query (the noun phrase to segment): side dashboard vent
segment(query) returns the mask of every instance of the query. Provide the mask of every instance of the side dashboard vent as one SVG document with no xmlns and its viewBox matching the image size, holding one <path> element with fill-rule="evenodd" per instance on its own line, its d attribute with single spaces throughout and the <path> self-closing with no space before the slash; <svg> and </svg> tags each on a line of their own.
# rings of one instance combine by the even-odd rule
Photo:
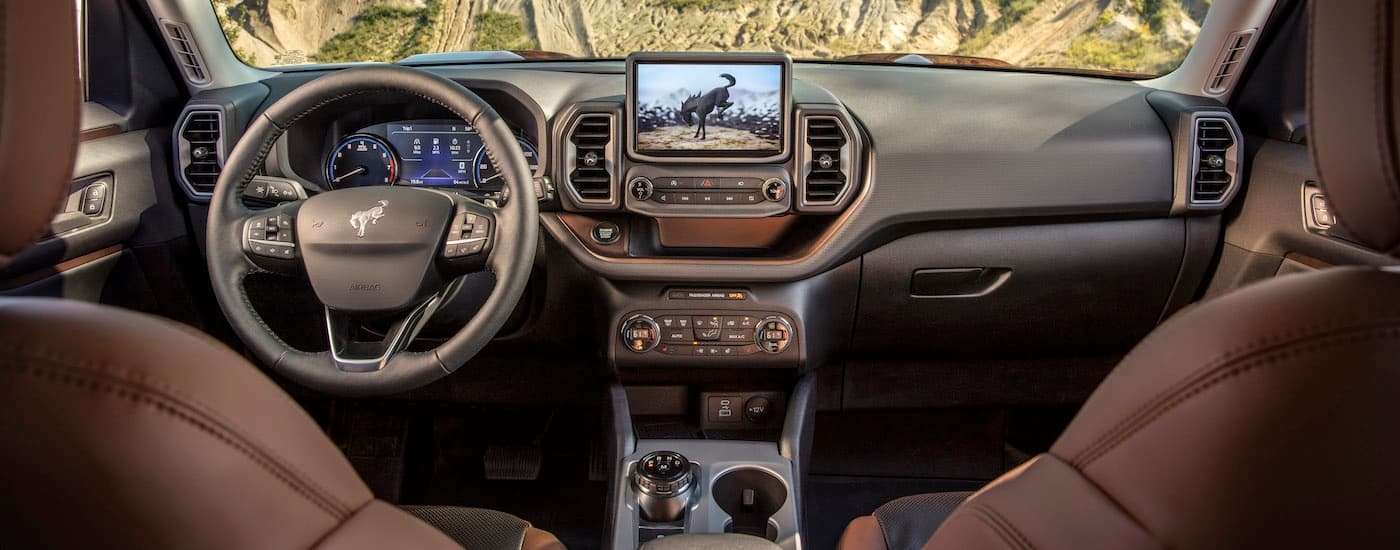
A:
<svg viewBox="0 0 1400 550">
<path fill-rule="evenodd" d="M 814 205 L 834 204 L 841 199 L 850 180 L 850 163 L 849 140 L 839 120 L 829 116 L 808 116 L 804 120 L 806 154 L 804 158 L 807 165 L 798 169 L 805 170 L 804 178 L 803 197 L 805 204 Z"/>
<path fill-rule="evenodd" d="M 587 203 L 607 203 L 613 201 L 613 160 L 610 150 L 614 139 L 613 124 L 613 116 L 609 114 L 587 114 L 579 117 L 568 137 L 569 146 L 567 183 L 573 190 L 578 200 Z"/>
<path fill-rule="evenodd" d="M 1221 118 L 1197 118 L 1195 122 L 1193 138 L 1193 154 L 1195 161 L 1191 180 L 1190 203 L 1204 205 L 1218 204 L 1225 200 L 1235 181 L 1237 170 L 1236 145 L 1238 141 L 1232 126 L 1228 120 Z"/>
<path fill-rule="evenodd" d="M 223 124 L 222 112 L 218 110 L 201 109 L 187 111 L 178 127 L 177 133 L 178 155 L 178 174 L 187 191 L 195 198 L 207 198 L 211 196 L 222 168 L 223 158 L 222 150 Z"/>
<path fill-rule="evenodd" d="M 1232 86 L 1236 76 L 1243 67 L 1246 55 L 1254 34 L 1253 29 L 1234 33 L 1228 37 L 1225 48 L 1217 60 L 1205 90 L 1209 94 L 1218 95 L 1227 92 Z"/>
<path fill-rule="evenodd" d="M 204 61 L 187 27 L 183 24 L 170 21 L 162 21 L 162 25 L 173 56 L 184 72 L 189 81 L 195 84 L 206 84 L 210 82 L 210 77 Z"/>
</svg>

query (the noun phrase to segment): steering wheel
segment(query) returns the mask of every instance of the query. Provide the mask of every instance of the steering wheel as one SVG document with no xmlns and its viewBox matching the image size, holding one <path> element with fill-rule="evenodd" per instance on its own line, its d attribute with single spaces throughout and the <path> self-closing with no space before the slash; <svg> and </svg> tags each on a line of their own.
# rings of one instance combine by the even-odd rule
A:
<svg viewBox="0 0 1400 550">
<path fill-rule="evenodd" d="M 422 386 L 456 370 L 477 354 L 503 326 L 523 293 L 531 271 L 538 238 L 538 210 L 529 169 L 513 134 L 493 108 L 460 84 L 434 74 L 398 66 L 373 66 L 341 70 L 302 85 L 270 106 L 250 126 L 229 155 L 213 194 L 208 221 L 207 256 L 214 293 L 229 323 L 258 359 L 293 381 L 324 392 L 345 396 L 388 395 Z M 241 200 L 250 182 L 269 183 L 257 173 L 278 138 L 306 115 L 335 102 L 364 94 L 394 93 L 424 100 L 446 109 L 477 130 L 512 199 L 501 207 L 485 205 L 456 193 L 428 188 L 385 186 L 339 189 L 261 210 L 248 209 Z M 246 276 L 260 270 L 307 277 L 324 308 L 330 344 L 328 352 L 305 352 L 286 344 L 255 311 L 243 285 Z M 478 313 L 458 332 L 431 351 L 407 351 L 407 347 L 461 276 L 485 270 L 495 273 L 496 283 Z M 357 341 L 360 321 L 388 322 L 389 328 L 380 341 Z"/>
</svg>

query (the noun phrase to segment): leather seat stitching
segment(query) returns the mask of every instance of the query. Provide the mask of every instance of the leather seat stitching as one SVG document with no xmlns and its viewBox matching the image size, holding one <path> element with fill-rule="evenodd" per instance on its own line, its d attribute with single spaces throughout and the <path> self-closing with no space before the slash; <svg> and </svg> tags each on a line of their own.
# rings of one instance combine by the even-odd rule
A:
<svg viewBox="0 0 1400 550">
<path fill-rule="evenodd" d="M 1298 340 L 1325 333 L 1330 333 L 1365 321 L 1370 318 L 1357 318 L 1331 320 L 1267 335 L 1227 350 L 1206 361 L 1180 381 L 1158 394 L 1155 398 L 1144 403 L 1116 425 L 1097 437 L 1068 462 L 1078 464 L 1080 459 L 1115 438 L 1122 432 L 1129 429 L 1143 417 L 1152 413 L 1153 408 L 1163 399 L 1195 384 L 1221 366 L 1241 358 L 1265 351 L 1280 344 L 1287 345 L 1293 340 Z M 1125 364 L 1138 355 L 1144 348 L 1140 346 L 1123 359 L 1121 364 Z M 1400 313 L 1384 313 L 1382 323 L 1393 321 Z M 1169 326 L 1183 323 L 1181 315 L 1167 321 Z M 1164 333 L 1168 326 L 1164 325 L 1156 333 Z"/>
<path fill-rule="evenodd" d="M 993 508 L 979 504 L 971 504 L 969 508 L 979 520 L 986 524 L 1006 542 L 1013 547 L 1030 550 L 1035 548 L 1033 544 L 1003 516 Z"/>
<path fill-rule="evenodd" d="M 1207 377 L 1179 390 L 1164 394 L 1150 404 L 1147 417 L 1134 422 L 1097 450 L 1088 450 L 1071 463 L 1082 470 L 1152 423 L 1158 418 L 1190 399 L 1232 378 L 1259 367 L 1277 364 L 1286 359 L 1339 346 L 1400 337 L 1400 329 L 1393 321 L 1381 326 L 1362 327 L 1359 332 L 1349 330 L 1338 333 L 1319 334 L 1287 343 L 1279 348 L 1241 357 L 1220 366 L 1235 365 L 1227 369 L 1214 369 Z"/>
<path fill-rule="evenodd" d="M 239 452 L 309 501 L 339 520 L 346 519 L 350 507 L 341 502 L 297 469 L 276 458 L 274 454 L 259 447 L 209 408 L 192 399 L 176 395 L 172 388 L 163 387 L 154 380 L 132 380 L 110 369 L 113 365 L 65 358 L 38 351 L 5 346 L 3 351 L 52 365 L 47 368 L 31 364 L 22 364 L 18 372 L 34 375 L 41 379 L 67 384 L 74 387 L 103 391 L 149 406 L 157 411 L 196 427 Z"/>
</svg>

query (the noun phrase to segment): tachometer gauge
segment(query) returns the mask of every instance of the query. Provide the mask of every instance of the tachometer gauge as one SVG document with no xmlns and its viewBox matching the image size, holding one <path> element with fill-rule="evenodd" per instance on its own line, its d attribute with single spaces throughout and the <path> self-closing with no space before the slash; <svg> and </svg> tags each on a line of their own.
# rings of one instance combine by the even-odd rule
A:
<svg viewBox="0 0 1400 550">
<path fill-rule="evenodd" d="M 483 144 L 478 151 L 474 161 L 475 169 L 475 188 L 485 191 L 497 191 L 501 189 L 504 183 L 495 166 L 490 161 L 486 153 L 486 148 Z M 532 175 L 537 171 L 540 163 L 537 151 L 533 145 L 523 138 L 517 138 L 525 156 L 527 165 Z"/>
<path fill-rule="evenodd" d="M 392 184 L 396 181 L 398 170 L 398 160 L 390 146 L 377 136 L 365 134 L 355 134 L 345 138 L 333 149 L 326 163 L 326 182 L 331 189 Z"/>
</svg>

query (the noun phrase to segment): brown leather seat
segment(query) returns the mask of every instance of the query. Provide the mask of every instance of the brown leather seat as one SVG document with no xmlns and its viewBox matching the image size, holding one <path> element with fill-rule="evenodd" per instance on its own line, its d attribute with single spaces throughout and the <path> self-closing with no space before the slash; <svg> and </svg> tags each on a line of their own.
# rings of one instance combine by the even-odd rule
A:
<svg viewBox="0 0 1400 550">
<path fill-rule="evenodd" d="M 562 548 L 557 539 L 510 515 L 443 506 L 406 512 L 373 497 L 342 454 L 298 405 L 241 356 L 205 335 L 171 322 L 130 312 L 72 301 L 4 298 L 0 300 L 0 454 L 0 530 L 5 548 L 70 547 L 121 548 L 442 548 Z M 74 9 L 71 1 L 0 1 L 2 74 L 0 128 L 0 194 L 8 201 L 0 223 L 0 266 L 40 237 L 67 191 L 77 139 L 78 107 Z"/>
<path fill-rule="evenodd" d="M 967 499 L 947 498 L 888 509 L 852 522 L 842 539 L 841 548 L 1400 548 L 1400 532 L 1390 528 L 1400 501 L 1400 481 L 1395 464 L 1400 442 L 1400 273 L 1368 268 L 1338 268 L 1284 277 L 1184 310 L 1156 330 L 1109 375 L 1050 451 L 1007 473 Z M 1347 231 L 1378 250 L 1400 253 L 1400 30 L 1394 1 L 1320 2 L 1312 2 L 1309 77 L 1310 142 L 1321 181 Z"/>
</svg>

